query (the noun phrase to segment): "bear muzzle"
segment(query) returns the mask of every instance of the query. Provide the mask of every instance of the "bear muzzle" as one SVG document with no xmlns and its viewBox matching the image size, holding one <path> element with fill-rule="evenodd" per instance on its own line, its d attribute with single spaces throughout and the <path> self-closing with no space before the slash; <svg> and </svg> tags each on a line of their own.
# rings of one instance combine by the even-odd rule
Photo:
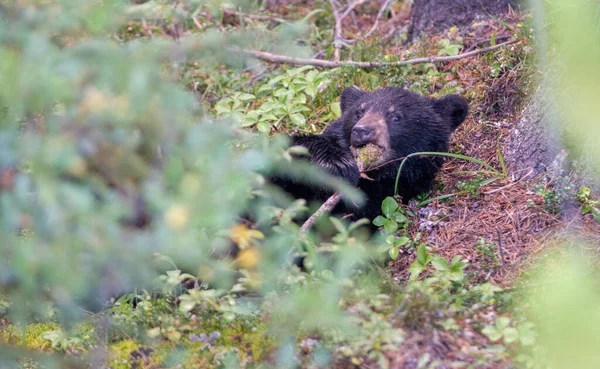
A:
<svg viewBox="0 0 600 369">
<path fill-rule="evenodd" d="M 368 111 L 354 126 L 351 131 L 350 138 L 351 147 L 360 148 L 370 144 L 376 145 L 385 151 L 389 150 L 389 133 L 385 118 L 379 113 L 371 111 Z"/>
<path fill-rule="evenodd" d="M 375 131 L 372 127 L 361 125 L 357 125 L 352 129 L 351 136 L 351 145 L 354 147 L 361 147 L 373 142 L 375 138 Z"/>
</svg>

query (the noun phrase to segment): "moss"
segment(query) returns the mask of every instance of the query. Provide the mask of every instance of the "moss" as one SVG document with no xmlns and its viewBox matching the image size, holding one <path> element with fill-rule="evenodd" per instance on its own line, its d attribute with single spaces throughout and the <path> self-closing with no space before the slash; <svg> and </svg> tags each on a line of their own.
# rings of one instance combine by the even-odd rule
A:
<svg viewBox="0 0 600 369">
<path fill-rule="evenodd" d="M 110 367 L 114 369 L 129 369 L 131 366 L 131 353 L 139 349 L 140 346 L 139 343 L 133 340 L 125 340 L 114 344 L 109 347 L 109 357 Z"/>
<path fill-rule="evenodd" d="M 25 347 L 34 350 L 50 350 L 50 342 L 46 339 L 42 337 L 43 333 L 60 329 L 59 325 L 55 323 L 40 323 L 38 324 L 31 324 L 26 327 L 25 334 Z M 4 327 L 0 330 L 0 342 L 13 345 L 22 346 L 23 344 L 23 330 L 13 325 Z"/>
<path fill-rule="evenodd" d="M 372 144 L 368 144 L 358 150 L 357 161 L 360 172 L 368 169 L 380 159 L 382 155 L 382 150 L 377 146 Z"/>
</svg>

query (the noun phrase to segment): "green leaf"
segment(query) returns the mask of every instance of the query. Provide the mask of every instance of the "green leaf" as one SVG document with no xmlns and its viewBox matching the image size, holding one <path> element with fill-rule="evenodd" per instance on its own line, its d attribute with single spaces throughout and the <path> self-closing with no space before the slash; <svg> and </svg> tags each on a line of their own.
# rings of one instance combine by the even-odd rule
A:
<svg viewBox="0 0 600 369">
<path fill-rule="evenodd" d="M 151 338 L 155 338 L 159 336 L 161 331 L 159 327 L 155 327 L 157 328 L 153 328 L 149 329 L 146 331 L 147 337 Z"/>
<path fill-rule="evenodd" d="M 290 112 L 291 113 L 295 113 L 308 112 L 311 110 L 308 107 L 304 106 L 295 106 Z"/>
<path fill-rule="evenodd" d="M 220 101 L 215 105 L 215 109 L 217 116 L 223 115 L 231 113 L 231 106 L 230 102 L 226 101 L 224 99 Z"/>
<path fill-rule="evenodd" d="M 345 234 L 347 233 L 345 228 L 342 222 L 338 219 L 334 217 L 331 217 L 329 218 L 331 222 L 340 234 L 341 233 Z"/>
<path fill-rule="evenodd" d="M 433 259 L 431 255 L 427 250 L 425 244 L 422 244 L 418 247 L 417 252 L 417 260 L 424 266 L 426 266 Z"/>
<path fill-rule="evenodd" d="M 589 187 L 585 186 L 581 186 L 579 192 L 582 197 L 589 197 L 591 193 L 591 191 Z"/>
<path fill-rule="evenodd" d="M 502 338 L 502 332 L 499 332 L 497 328 L 494 326 L 490 325 L 483 328 L 481 332 L 486 336 L 493 342 L 497 341 Z"/>
<path fill-rule="evenodd" d="M 600 211 L 598 209 L 594 208 L 593 207 L 592 212 L 593 216 L 596 221 L 596 222 L 600 224 Z"/>
<path fill-rule="evenodd" d="M 350 224 L 350 225 L 348 228 L 348 233 L 349 233 L 358 228 L 364 225 L 368 225 L 369 224 L 369 220 L 367 218 L 363 218 Z"/>
<path fill-rule="evenodd" d="M 504 330 L 503 334 L 505 343 L 508 344 L 515 342 L 519 339 L 519 333 L 517 329 L 512 327 L 509 327 Z"/>
<path fill-rule="evenodd" d="M 237 98 L 239 101 L 246 102 L 254 100 L 256 98 L 254 95 L 246 93 L 241 93 Z"/>
<path fill-rule="evenodd" d="M 454 273 L 458 272 L 462 272 L 462 271 L 468 264 L 464 262 L 453 262 L 451 266 L 450 271 Z"/>
<path fill-rule="evenodd" d="M 411 264 L 409 268 L 410 276 L 410 280 L 415 280 L 424 269 L 424 266 L 417 260 Z"/>
<path fill-rule="evenodd" d="M 406 216 L 403 214 L 399 212 L 396 212 L 394 216 L 395 221 L 399 223 L 405 223 L 407 220 Z"/>
<path fill-rule="evenodd" d="M 299 145 L 288 147 L 287 152 L 294 155 L 311 156 L 310 155 L 309 149 L 304 146 Z"/>
<path fill-rule="evenodd" d="M 305 94 L 301 93 L 296 95 L 296 103 L 302 104 L 306 104 L 307 100 L 307 98 Z M 309 109 L 303 106 L 300 106 L 300 108 L 304 109 L 309 110 Z"/>
<path fill-rule="evenodd" d="M 271 126 L 269 123 L 261 121 L 257 125 L 257 129 L 261 132 L 265 134 L 269 134 L 271 130 Z"/>
<path fill-rule="evenodd" d="M 290 90 L 283 88 L 279 88 L 281 89 L 276 90 L 274 94 L 273 95 L 277 97 L 284 97 L 288 95 L 289 91 Z"/>
<path fill-rule="evenodd" d="M 304 91 L 305 93 L 313 99 L 316 97 L 317 93 L 318 92 L 317 87 L 311 84 L 312 85 L 308 85 Z"/>
<path fill-rule="evenodd" d="M 196 303 L 195 301 L 191 300 L 181 300 L 179 305 L 179 309 L 184 312 L 188 312 L 192 310 L 195 307 Z"/>
<path fill-rule="evenodd" d="M 403 246 L 409 242 L 410 240 L 410 238 L 405 236 L 401 236 L 403 237 L 396 238 L 394 242 L 394 246 Z"/>
<path fill-rule="evenodd" d="M 395 232 L 398 228 L 398 226 L 396 222 L 392 220 L 388 219 L 385 219 L 383 224 L 385 232 L 389 234 L 391 234 Z"/>
<path fill-rule="evenodd" d="M 581 214 L 584 215 L 588 213 L 592 210 L 592 206 L 588 204 L 586 204 L 582 206 L 581 210 Z"/>
<path fill-rule="evenodd" d="M 341 107 L 339 102 L 334 102 L 330 104 L 330 109 L 331 111 L 334 115 L 337 118 L 341 117 L 342 113 L 341 111 Z"/>
<path fill-rule="evenodd" d="M 385 240 L 386 244 L 393 246 L 394 246 L 395 236 L 392 234 L 391 234 L 387 236 Z"/>
<path fill-rule="evenodd" d="M 396 200 L 392 197 L 386 197 L 386 198 L 382 203 L 382 211 L 384 215 L 388 218 L 391 218 L 393 214 L 398 208 L 399 206 Z"/>
<path fill-rule="evenodd" d="M 377 216 L 373 221 L 373 223 L 374 225 L 379 227 L 383 226 L 386 219 L 382 216 Z"/>
<path fill-rule="evenodd" d="M 392 260 L 396 260 L 397 259 L 399 255 L 399 251 L 397 247 L 391 247 L 388 252 L 389 255 Z"/>
<path fill-rule="evenodd" d="M 298 126 L 304 126 L 306 123 L 305 117 L 301 114 L 293 114 L 290 116 L 291 122 Z"/>
<path fill-rule="evenodd" d="M 444 258 L 440 256 L 435 256 L 432 261 L 432 264 L 435 269 L 439 271 L 444 271 L 444 272 L 449 270 L 449 266 L 447 260 Z"/>
<path fill-rule="evenodd" d="M 521 344 L 528 346 L 529 345 L 533 345 L 535 342 L 535 332 L 533 323 L 529 322 L 525 322 L 518 327 L 519 335 L 519 337 Z"/>
<path fill-rule="evenodd" d="M 509 326 L 510 323 L 510 319 L 507 317 L 498 317 L 496 321 L 496 327 L 501 331 L 502 331 Z"/>
</svg>

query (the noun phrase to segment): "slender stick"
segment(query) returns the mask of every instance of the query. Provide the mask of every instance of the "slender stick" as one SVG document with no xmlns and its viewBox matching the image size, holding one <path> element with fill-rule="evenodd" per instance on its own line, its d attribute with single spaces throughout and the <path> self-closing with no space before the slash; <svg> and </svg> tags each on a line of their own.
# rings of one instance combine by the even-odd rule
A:
<svg viewBox="0 0 600 369">
<path fill-rule="evenodd" d="M 378 14 L 375 22 L 371 29 L 360 39 L 365 39 L 371 35 L 377 28 L 381 19 L 391 0 L 386 0 L 386 1 L 381 8 Z"/>
<path fill-rule="evenodd" d="M 300 230 L 302 234 L 306 234 L 310 229 L 313 225 L 316 220 L 326 212 L 331 212 L 336 205 L 341 201 L 341 195 L 335 192 L 329 199 L 325 201 L 317 211 L 308 218 L 302 226 Z"/>
<path fill-rule="evenodd" d="M 335 21 L 335 26 L 333 46 L 334 46 L 334 62 L 340 62 L 340 56 L 341 48 L 344 43 L 342 24 L 343 20 L 358 6 L 367 1 L 365 0 L 358 0 L 349 5 L 345 11 L 341 15 L 335 4 L 334 0 L 329 0 L 332 11 Z"/>
<path fill-rule="evenodd" d="M 272 21 L 278 23 L 285 23 L 289 22 L 284 19 L 278 18 L 273 16 L 265 15 L 260 15 L 242 12 L 223 8 L 222 11 L 226 14 L 227 14 L 244 17 L 246 18 L 265 21 Z"/>
<path fill-rule="evenodd" d="M 335 22 L 334 31 L 334 38 L 333 42 L 334 50 L 334 61 L 339 62 L 340 60 L 340 55 L 342 32 L 342 20 L 340 15 L 335 5 L 334 0 L 329 0 L 330 4 L 334 18 Z"/>
<path fill-rule="evenodd" d="M 426 63 L 440 63 L 453 61 L 474 56 L 480 54 L 498 49 L 518 42 L 517 38 L 506 42 L 492 46 L 453 56 L 433 57 L 428 57 L 412 59 L 394 62 L 378 62 L 340 61 L 334 61 L 306 58 L 299 58 L 259 51 L 249 50 L 243 50 L 243 52 L 256 58 L 268 62 L 278 64 L 309 65 L 326 68 L 334 68 L 342 66 L 354 66 L 367 69 L 370 68 L 411 65 Z"/>
</svg>

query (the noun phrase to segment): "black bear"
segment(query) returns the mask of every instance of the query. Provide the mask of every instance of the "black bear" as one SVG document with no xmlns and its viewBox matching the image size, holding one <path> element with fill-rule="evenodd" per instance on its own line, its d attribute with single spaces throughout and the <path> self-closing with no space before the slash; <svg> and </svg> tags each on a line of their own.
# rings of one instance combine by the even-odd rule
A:
<svg viewBox="0 0 600 369">
<path fill-rule="evenodd" d="M 431 99 L 402 88 L 387 87 L 369 93 L 354 87 L 345 89 L 341 96 L 342 117 L 333 122 L 319 135 L 291 136 L 292 144 L 306 147 L 310 153 L 310 161 L 330 174 L 344 179 L 361 190 L 366 196 L 366 201 L 361 207 L 339 204 L 333 211 L 339 214 L 351 214 L 350 219 L 355 220 L 365 217 L 371 220 L 380 214 L 381 204 L 385 197 L 394 195 L 396 177 L 403 158 L 411 153 L 422 152 L 447 152 L 450 135 L 467 118 L 468 104 L 462 96 L 449 95 L 439 99 Z M 434 182 L 434 178 L 444 161 L 441 156 L 410 157 L 403 167 L 398 186 L 398 193 L 404 202 L 431 188 Z M 323 202 L 332 194 L 331 190 L 278 175 L 270 178 L 272 182 L 296 198 Z M 364 176 L 360 175 L 357 159 L 361 149 L 368 145 L 377 148 L 379 155 Z"/>
</svg>

